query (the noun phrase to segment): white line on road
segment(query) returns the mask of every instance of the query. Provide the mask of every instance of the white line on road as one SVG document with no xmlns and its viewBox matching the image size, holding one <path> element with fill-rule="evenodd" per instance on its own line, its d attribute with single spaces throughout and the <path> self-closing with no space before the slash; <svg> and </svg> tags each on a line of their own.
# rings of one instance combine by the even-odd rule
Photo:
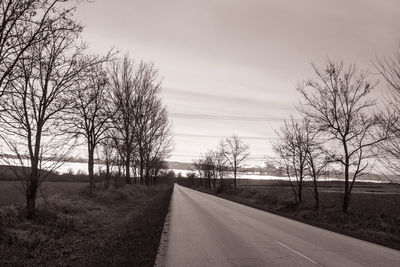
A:
<svg viewBox="0 0 400 267">
<path fill-rule="evenodd" d="M 318 265 L 318 263 L 310 258 L 306 256 L 298 251 L 280 242 L 275 240 L 275 242 L 283 247 L 284 247 L 295 253 L 309 261 L 313 263 L 314 264 Z"/>
<path fill-rule="evenodd" d="M 231 216 L 234 220 L 239 221 L 240 221 L 237 217 L 233 216 Z"/>
</svg>

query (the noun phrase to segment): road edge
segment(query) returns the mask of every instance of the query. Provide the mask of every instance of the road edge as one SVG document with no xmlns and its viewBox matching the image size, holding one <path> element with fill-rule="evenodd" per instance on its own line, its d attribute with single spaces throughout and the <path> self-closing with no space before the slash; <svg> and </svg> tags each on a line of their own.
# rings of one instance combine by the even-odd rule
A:
<svg viewBox="0 0 400 267">
<path fill-rule="evenodd" d="M 155 260 L 154 267 L 161 267 L 166 265 L 166 258 L 168 246 L 168 238 L 170 222 L 170 218 L 172 206 L 172 203 L 175 190 L 176 184 L 174 184 L 172 193 L 170 199 L 169 207 L 166 215 L 162 232 L 160 240 L 156 258 Z"/>
</svg>

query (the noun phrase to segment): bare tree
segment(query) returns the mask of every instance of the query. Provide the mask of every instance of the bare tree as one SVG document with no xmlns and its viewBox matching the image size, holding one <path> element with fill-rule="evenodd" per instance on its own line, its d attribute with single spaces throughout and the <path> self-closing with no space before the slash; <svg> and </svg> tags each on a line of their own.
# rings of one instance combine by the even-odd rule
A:
<svg viewBox="0 0 400 267">
<path fill-rule="evenodd" d="M 113 141 L 107 133 L 106 132 L 106 137 L 101 140 L 99 144 L 100 146 L 100 153 L 102 160 L 103 158 L 102 163 L 104 163 L 105 167 L 105 181 L 104 188 L 105 190 L 109 188 L 112 175 L 114 167 L 118 165 L 116 157 L 116 149 Z"/>
<path fill-rule="evenodd" d="M 167 111 L 163 104 L 159 95 L 160 91 L 160 84 L 157 71 L 152 64 L 141 62 L 136 72 L 136 82 L 134 98 L 135 139 L 137 150 L 140 180 L 140 182 L 150 186 L 152 169 L 157 161 L 164 160 L 169 154 L 172 148 L 172 138 Z"/>
<path fill-rule="evenodd" d="M 70 19 L 70 15 L 75 7 L 67 6 L 69 0 L 55 0 L 51 1 L 45 0 L 2 0 L 0 3 L 0 91 L 0 97 L 9 86 L 8 85 L 15 77 L 13 72 L 19 61 L 31 46 L 39 43 L 48 38 L 57 30 L 60 30 L 59 25 L 69 26 L 61 22 Z"/>
<path fill-rule="evenodd" d="M 222 192 L 224 187 L 224 179 L 228 174 L 229 169 L 228 165 L 228 161 L 224 155 L 223 145 L 222 147 L 221 142 L 216 151 L 214 151 L 214 160 L 216 175 L 218 179 L 219 177 L 220 183 L 219 189 L 221 193 Z"/>
<path fill-rule="evenodd" d="M 147 132 L 145 146 L 146 169 L 145 184 L 150 185 L 152 179 L 152 184 L 156 183 L 155 182 L 155 178 L 159 170 L 163 165 L 159 165 L 169 157 L 173 147 L 172 133 L 170 128 L 170 124 L 167 113 L 166 108 L 154 109 L 153 117 L 148 123 L 149 129 Z"/>
<path fill-rule="evenodd" d="M 203 188 L 211 188 L 211 182 L 212 180 L 215 176 L 216 172 L 214 158 L 214 153 L 213 151 L 209 151 L 205 154 L 203 156 L 202 154 L 200 159 L 196 160 L 195 160 L 193 164 L 199 173 L 199 178 L 201 179 Z"/>
<path fill-rule="evenodd" d="M 376 138 L 376 133 L 379 121 L 377 117 L 372 114 L 376 101 L 371 99 L 370 94 L 376 85 L 368 81 L 368 73 L 364 71 L 358 71 L 354 65 L 350 65 L 346 69 L 342 63 L 335 63 L 330 60 L 324 69 L 320 69 L 313 65 L 316 76 L 316 78 L 308 80 L 297 88 L 301 95 L 305 104 L 299 110 L 318 127 L 318 130 L 326 134 L 328 138 L 325 143 L 329 146 L 330 156 L 343 167 L 344 190 L 343 203 L 343 211 L 347 212 L 354 183 L 358 177 L 366 171 L 371 163 L 369 159 L 373 157 L 372 148 L 378 143 L 382 141 L 384 137 Z M 341 151 L 337 149 L 337 147 L 341 147 Z"/>
<path fill-rule="evenodd" d="M 193 165 L 198 172 L 201 179 L 202 177 L 202 183 L 203 187 L 208 188 L 212 188 L 217 189 L 217 180 L 220 179 L 220 190 L 222 190 L 223 184 L 223 179 L 226 175 L 229 169 L 227 165 L 227 161 L 220 145 L 220 150 L 215 151 L 209 150 L 206 154 L 202 155 L 200 159 L 194 161 Z"/>
<path fill-rule="evenodd" d="M 196 171 L 197 171 L 198 175 L 198 176 L 201 181 L 202 186 L 204 187 L 204 183 L 202 182 L 205 180 L 201 179 L 204 177 L 203 170 L 202 162 L 202 158 L 198 158 L 200 159 L 195 159 L 192 164 L 194 168 L 192 169 Z M 195 184 L 196 186 L 196 182 L 195 180 Z"/>
<path fill-rule="evenodd" d="M 400 175 L 400 45 L 399 48 L 392 57 L 383 60 L 377 59 L 376 68 L 384 78 L 390 90 L 385 102 L 386 102 L 386 111 L 382 117 L 382 129 L 387 132 L 389 136 L 385 141 L 379 144 L 380 150 L 380 162 L 384 165 L 386 169 L 397 175 Z"/>
<path fill-rule="evenodd" d="M 309 175 L 313 181 L 314 194 L 315 202 L 315 209 L 318 209 L 320 201 L 319 198 L 318 183 L 319 177 L 325 172 L 327 165 L 332 161 L 330 159 L 318 138 L 319 131 L 312 124 L 308 118 L 304 118 L 302 121 L 302 128 L 304 132 L 304 143 L 303 147 L 305 151 L 306 161 L 306 167 Z"/>
<path fill-rule="evenodd" d="M 108 57 L 101 59 L 95 55 L 95 57 L 91 57 L 87 60 L 94 62 L 101 61 L 97 64 L 92 66 L 82 73 L 73 94 L 75 101 L 71 118 L 72 132 L 77 134 L 79 136 L 83 136 L 86 140 L 88 152 L 88 169 L 90 188 L 90 194 L 94 191 L 95 187 L 94 168 L 94 154 L 98 144 L 108 136 L 104 135 L 110 126 L 110 120 L 116 111 L 110 109 L 108 104 L 110 99 L 107 89 L 108 89 L 109 79 L 106 69 L 103 65 L 107 62 Z"/>
<path fill-rule="evenodd" d="M 202 166 L 204 175 L 205 183 L 205 188 L 207 188 L 211 189 L 213 179 L 215 179 L 216 175 L 216 168 L 214 158 L 214 152 L 210 150 L 204 156 L 203 154 Z"/>
<path fill-rule="evenodd" d="M 111 87 L 112 101 L 116 112 L 113 118 L 113 127 L 115 130 L 115 134 L 113 138 L 121 158 L 124 164 L 126 183 L 131 184 L 131 167 L 132 157 L 135 146 L 135 130 L 134 105 L 135 89 L 136 85 L 135 66 L 134 62 L 126 55 L 124 58 L 114 62 L 111 71 Z"/>
<path fill-rule="evenodd" d="M 154 157 L 151 163 L 151 170 L 152 180 L 152 184 L 155 185 L 157 181 L 157 179 L 159 175 L 162 170 L 167 170 L 168 168 L 168 162 L 164 160 L 166 159 L 155 157 Z"/>
<path fill-rule="evenodd" d="M 223 153 L 230 166 L 233 173 L 234 179 L 234 188 L 236 188 L 236 181 L 238 169 L 239 169 L 249 155 L 248 150 L 249 150 L 249 146 L 244 143 L 237 135 L 232 135 L 232 137 L 226 139 L 221 141 L 221 145 Z"/>
<path fill-rule="evenodd" d="M 44 168 L 54 169 L 56 164 L 45 165 L 44 162 L 58 161 L 64 157 L 68 150 L 62 150 L 62 137 L 65 131 L 65 112 L 70 106 L 71 101 L 69 97 L 72 89 L 76 84 L 80 73 L 91 63 L 80 59 L 86 46 L 76 45 L 76 40 L 82 28 L 72 20 L 61 20 L 58 25 L 54 25 L 55 29 L 45 40 L 35 43 L 28 48 L 25 55 L 18 63 L 16 78 L 8 85 L 11 93 L 3 95 L 0 101 L 0 105 L 4 111 L 0 115 L 0 121 L 3 126 L 3 138 L 14 153 L 21 155 L 26 155 L 29 160 L 29 172 L 26 178 L 25 189 L 27 202 L 28 218 L 34 217 L 36 202 L 36 194 L 42 180 Z"/>
<path fill-rule="evenodd" d="M 277 132 L 278 137 L 278 141 L 273 145 L 273 149 L 282 161 L 284 166 L 294 194 L 295 203 L 297 204 L 302 202 L 303 185 L 306 174 L 307 162 L 307 151 L 308 147 L 306 130 L 303 124 L 298 122 L 292 117 L 290 121 L 285 121 L 279 132 Z"/>
</svg>

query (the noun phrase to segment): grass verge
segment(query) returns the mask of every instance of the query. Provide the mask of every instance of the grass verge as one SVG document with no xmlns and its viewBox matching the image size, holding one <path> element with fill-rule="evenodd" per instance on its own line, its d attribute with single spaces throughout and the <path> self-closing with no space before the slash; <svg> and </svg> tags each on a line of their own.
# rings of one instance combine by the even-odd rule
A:
<svg viewBox="0 0 400 267">
<path fill-rule="evenodd" d="M 38 203 L 38 213 L 35 219 L 31 221 L 25 219 L 23 206 L 16 205 L 0 209 L 0 265 L 39 266 L 153 266 L 160 238 L 172 191 L 172 185 L 160 185 L 153 187 L 146 187 L 138 185 L 127 186 L 121 189 L 115 189 L 89 196 L 86 191 L 74 194 L 56 194 L 46 201 Z"/>
</svg>

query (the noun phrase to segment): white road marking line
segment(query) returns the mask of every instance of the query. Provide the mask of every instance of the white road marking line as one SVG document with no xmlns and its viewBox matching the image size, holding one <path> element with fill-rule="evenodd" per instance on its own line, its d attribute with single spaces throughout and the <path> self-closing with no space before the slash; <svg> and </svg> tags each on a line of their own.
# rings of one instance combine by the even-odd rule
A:
<svg viewBox="0 0 400 267">
<path fill-rule="evenodd" d="M 237 217 L 233 216 L 232 217 L 233 219 L 237 221 L 240 221 Z"/>
<path fill-rule="evenodd" d="M 298 251 L 280 242 L 275 240 L 275 242 L 283 247 L 284 247 L 295 253 L 311 262 L 317 265 L 318 265 L 318 263 L 310 258 L 306 256 Z"/>
</svg>

